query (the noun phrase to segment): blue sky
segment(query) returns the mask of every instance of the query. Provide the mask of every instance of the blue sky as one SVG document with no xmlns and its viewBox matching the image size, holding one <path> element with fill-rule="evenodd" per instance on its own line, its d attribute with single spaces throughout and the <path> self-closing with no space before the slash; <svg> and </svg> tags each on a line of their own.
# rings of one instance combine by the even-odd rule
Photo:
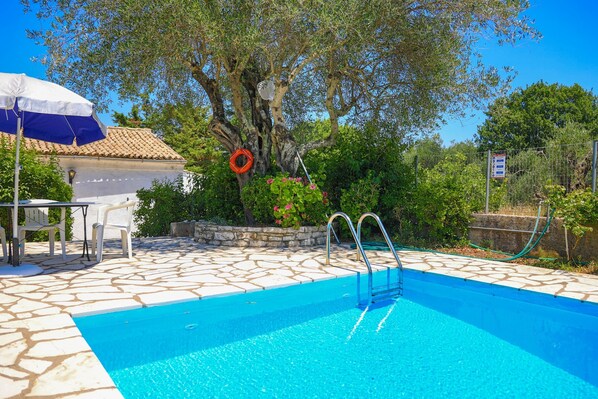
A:
<svg viewBox="0 0 598 399">
<path fill-rule="evenodd" d="M 598 0 L 573 0 L 566 2 L 559 0 L 531 0 L 531 8 L 525 13 L 535 20 L 535 26 L 544 36 L 539 42 L 529 40 L 520 42 L 514 46 L 508 45 L 500 47 L 492 43 L 480 49 L 486 63 L 497 67 L 512 66 L 518 74 L 511 87 L 524 87 L 540 80 L 550 83 L 558 83 L 568 85 L 578 83 L 587 90 L 592 90 L 596 94 L 598 90 L 598 32 L 596 19 L 598 18 Z M 44 55 L 44 48 L 35 46 L 34 42 L 26 38 L 25 28 L 39 28 L 41 23 L 31 14 L 24 15 L 19 0 L 3 0 L 3 6 L 0 15 L 0 36 L 5 38 L 4 51 L 0 52 L 0 72 L 22 73 L 39 78 L 45 78 L 45 69 L 41 64 L 32 62 L 30 57 Z M 473 138 L 477 128 L 484 121 L 484 113 L 469 111 L 468 117 L 459 119 L 449 119 L 447 124 L 438 130 L 445 144 Z M 130 106 L 120 107 L 117 101 L 112 103 L 113 110 L 128 112 Z M 113 123 L 109 114 L 99 115 L 103 122 L 109 125 Z"/>
<path fill-rule="evenodd" d="M 481 50 L 486 64 L 498 66 L 511 66 L 518 72 L 511 88 L 523 87 L 542 80 L 548 84 L 557 83 L 567 85 L 577 83 L 587 90 L 592 90 L 594 94 L 598 93 L 598 6 L 597 0 L 531 0 L 531 6 L 525 14 L 535 21 L 534 27 L 542 33 L 543 37 L 540 41 L 525 40 L 513 46 L 509 45 L 502 46 L 491 45 Z M 477 126 L 483 123 L 485 116 L 482 112 L 476 112 L 473 117 L 450 120 L 439 132 L 445 143 L 449 144 L 451 140 L 461 141 L 467 139 L 472 139 L 477 130 Z"/>
</svg>

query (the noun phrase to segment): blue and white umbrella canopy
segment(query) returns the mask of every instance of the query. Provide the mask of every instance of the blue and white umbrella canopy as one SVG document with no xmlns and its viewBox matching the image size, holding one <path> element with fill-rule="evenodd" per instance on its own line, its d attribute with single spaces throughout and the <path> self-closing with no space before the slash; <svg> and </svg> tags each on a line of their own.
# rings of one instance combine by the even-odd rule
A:
<svg viewBox="0 0 598 399">
<path fill-rule="evenodd" d="M 63 87 L 53 83 L 19 74 L 0 73 L 0 131 L 17 134 L 17 120 L 20 116 L 24 137 L 62 144 L 70 145 L 74 142 L 80 146 L 102 139 L 106 137 L 106 128 L 99 120 L 96 115 L 93 103 L 73 92 Z"/>
<path fill-rule="evenodd" d="M 23 74 L 0 73 L 0 131 L 16 134 L 15 190 L 14 199 L 13 228 L 13 266 L 18 266 L 17 232 L 19 162 L 19 149 L 21 134 L 25 137 L 50 142 L 69 145 L 75 144 L 79 146 L 106 138 L 106 126 L 101 123 L 97 117 L 93 103 L 73 92 L 59 85 L 46 81 L 30 77 Z"/>
</svg>

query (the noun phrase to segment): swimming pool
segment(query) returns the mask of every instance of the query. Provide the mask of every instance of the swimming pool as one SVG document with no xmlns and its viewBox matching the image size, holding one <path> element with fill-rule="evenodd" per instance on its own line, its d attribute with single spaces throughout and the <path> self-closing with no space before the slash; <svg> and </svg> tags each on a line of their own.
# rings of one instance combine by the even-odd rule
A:
<svg viewBox="0 0 598 399">
<path fill-rule="evenodd" d="M 366 312 L 356 307 L 356 278 L 352 277 L 244 294 L 151 308 L 76 318 L 77 325 L 125 398 L 265 397 L 298 398 L 308 397 L 379 398 L 494 398 L 514 397 L 521 398 L 598 398 L 598 377 L 594 371 L 598 365 L 598 305 L 437 275 L 405 270 L 404 296 L 395 303 L 375 307 Z"/>
</svg>

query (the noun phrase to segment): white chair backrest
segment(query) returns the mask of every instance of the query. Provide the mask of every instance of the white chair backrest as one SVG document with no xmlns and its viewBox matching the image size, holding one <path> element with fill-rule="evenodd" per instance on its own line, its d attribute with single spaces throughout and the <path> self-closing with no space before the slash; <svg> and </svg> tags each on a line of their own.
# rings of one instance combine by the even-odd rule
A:
<svg viewBox="0 0 598 399">
<path fill-rule="evenodd" d="M 115 224 L 127 226 L 132 226 L 133 214 L 137 201 L 127 201 L 119 203 L 112 205 L 106 205 L 99 208 L 98 213 L 98 222 L 104 225 L 109 225 L 109 213 L 113 211 L 126 208 L 126 216 L 123 218 L 119 217 L 118 223 Z"/>
<path fill-rule="evenodd" d="M 32 226 L 40 225 L 44 226 L 49 225 L 49 221 L 48 216 L 49 208 L 45 207 L 41 207 L 39 208 L 24 208 L 25 220 L 25 225 L 34 225 Z M 42 204 L 50 202 L 56 202 L 56 201 L 44 199 L 33 199 L 28 201 L 28 203 L 35 204 L 37 203 Z"/>
<path fill-rule="evenodd" d="M 25 218 L 25 225 L 49 225 L 48 212 L 48 208 L 24 208 Z"/>
</svg>

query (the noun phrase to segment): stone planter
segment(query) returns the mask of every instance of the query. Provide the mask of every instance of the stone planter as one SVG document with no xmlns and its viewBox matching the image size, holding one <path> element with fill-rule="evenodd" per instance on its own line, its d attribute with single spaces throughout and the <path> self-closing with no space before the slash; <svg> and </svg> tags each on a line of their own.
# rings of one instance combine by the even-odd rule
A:
<svg viewBox="0 0 598 399">
<path fill-rule="evenodd" d="M 171 223 L 171 235 L 176 236 L 186 235 L 193 230 L 193 237 L 197 242 L 212 245 L 217 245 L 247 247 L 302 247 L 326 244 L 326 226 L 303 226 L 298 229 L 273 227 L 256 227 L 224 226 L 204 221 L 197 221 L 195 222 Z"/>
</svg>

